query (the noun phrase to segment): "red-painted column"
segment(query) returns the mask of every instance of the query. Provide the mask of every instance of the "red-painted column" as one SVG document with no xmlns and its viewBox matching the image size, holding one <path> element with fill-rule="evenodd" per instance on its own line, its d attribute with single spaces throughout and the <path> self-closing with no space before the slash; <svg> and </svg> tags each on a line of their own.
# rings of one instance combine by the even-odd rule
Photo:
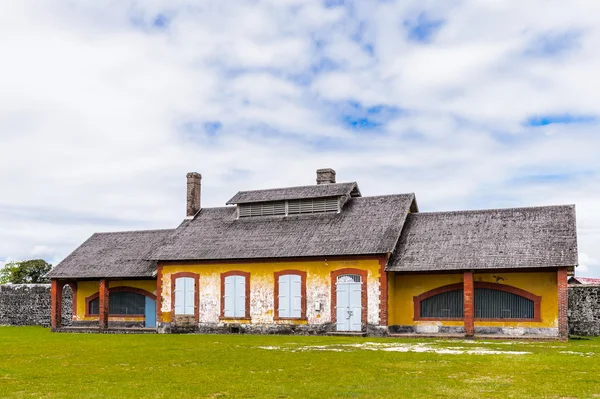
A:
<svg viewBox="0 0 600 399">
<path fill-rule="evenodd" d="M 159 323 L 162 323 L 162 276 L 162 268 L 163 270 L 162 264 L 159 263 L 157 267 L 157 275 L 156 298 L 156 316 L 157 328 L 159 325 Z"/>
<path fill-rule="evenodd" d="M 464 286 L 464 332 L 466 337 L 473 337 L 475 332 L 474 327 L 474 290 L 473 273 L 469 271 L 464 273 L 464 278 L 463 282 Z"/>
<path fill-rule="evenodd" d="M 382 258 L 379 260 L 380 264 L 380 298 L 380 306 L 379 310 L 380 316 L 380 326 L 388 326 L 388 285 L 387 272 L 385 271 L 385 267 L 387 262 L 387 258 Z"/>
<path fill-rule="evenodd" d="M 567 268 L 559 268 L 557 272 L 558 294 L 558 321 L 559 337 L 564 340 L 568 339 L 568 319 L 567 315 L 568 305 L 568 295 L 567 272 Z"/>
<path fill-rule="evenodd" d="M 108 329 L 109 300 L 109 295 L 108 280 L 102 278 L 99 285 L 99 329 Z"/>
<path fill-rule="evenodd" d="M 62 314 L 62 293 L 63 283 L 55 279 L 51 279 L 51 328 L 56 329 L 61 328 Z"/>
</svg>

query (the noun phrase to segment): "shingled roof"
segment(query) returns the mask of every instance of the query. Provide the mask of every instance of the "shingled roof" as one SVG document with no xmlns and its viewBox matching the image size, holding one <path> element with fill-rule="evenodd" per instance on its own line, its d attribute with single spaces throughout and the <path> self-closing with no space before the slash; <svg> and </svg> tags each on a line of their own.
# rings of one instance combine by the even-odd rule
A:
<svg viewBox="0 0 600 399">
<path fill-rule="evenodd" d="M 167 230 L 149 230 L 106 233 L 95 233 L 86 241 L 48 273 L 46 277 L 55 278 L 117 278 L 140 277 L 152 277 L 156 267 L 156 262 L 149 260 L 149 254 L 163 243 L 174 231 L 172 228 Z"/>
<path fill-rule="evenodd" d="M 419 272 L 453 270 L 554 267 L 566 266 L 571 267 L 577 264 L 577 249 L 575 207 L 571 205 L 540 207 L 409 214 L 395 253 L 388 263 L 387 270 L 401 272 Z"/>
<path fill-rule="evenodd" d="M 166 242 L 150 257 L 155 260 L 217 260 L 302 257 L 371 254 L 382 254 L 392 252 L 400 235 L 406 217 L 414 201 L 414 194 L 395 195 L 352 198 L 348 200 L 342 212 L 304 215 L 282 216 L 268 216 L 236 219 L 236 207 L 205 208 L 192 220 L 186 220 Z"/>
<path fill-rule="evenodd" d="M 226 204 L 239 204 L 300 199 L 321 198 L 328 197 L 345 196 L 360 197 L 361 195 L 356 182 L 351 182 L 347 183 L 320 184 L 316 185 L 292 187 L 247 191 L 240 191 L 231 198 Z"/>
</svg>

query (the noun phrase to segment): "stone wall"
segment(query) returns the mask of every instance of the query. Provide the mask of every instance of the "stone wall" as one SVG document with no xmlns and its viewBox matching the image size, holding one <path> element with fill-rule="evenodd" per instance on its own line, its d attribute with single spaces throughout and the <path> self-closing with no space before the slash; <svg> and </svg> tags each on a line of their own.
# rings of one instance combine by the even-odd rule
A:
<svg viewBox="0 0 600 399">
<path fill-rule="evenodd" d="M 568 314 L 569 334 L 585 336 L 600 336 L 600 285 L 569 285 L 568 292 Z"/>
<path fill-rule="evenodd" d="M 0 286 L 0 325 L 11 325 L 18 326 L 33 325 L 50 326 L 51 304 L 51 291 L 50 284 L 6 284 Z M 65 286 L 63 290 L 63 297 L 62 322 L 63 326 L 71 325 L 72 313 L 72 294 L 69 286 Z"/>
</svg>

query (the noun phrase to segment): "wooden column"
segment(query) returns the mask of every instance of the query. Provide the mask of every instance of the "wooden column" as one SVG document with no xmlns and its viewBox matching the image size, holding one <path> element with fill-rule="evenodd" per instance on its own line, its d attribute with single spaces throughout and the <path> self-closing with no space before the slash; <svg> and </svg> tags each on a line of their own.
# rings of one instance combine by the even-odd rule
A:
<svg viewBox="0 0 600 399">
<path fill-rule="evenodd" d="M 99 328 L 103 330 L 108 328 L 109 301 L 109 295 L 108 280 L 102 278 L 99 285 Z"/>
<path fill-rule="evenodd" d="M 463 286 L 464 290 L 464 332 L 466 337 L 474 337 L 475 330 L 474 329 L 474 288 L 473 275 L 472 271 L 464 272 Z"/>
<path fill-rule="evenodd" d="M 61 328 L 62 323 L 62 290 L 64 284 L 60 281 L 52 278 L 51 283 L 51 326 L 52 330 Z"/>
<path fill-rule="evenodd" d="M 558 327 L 559 337 L 564 340 L 568 339 L 568 319 L 567 315 L 568 305 L 568 291 L 567 276 L 568 278 L 567 268 L 559 268 L 557 272 L 558 296 Z"/>
</svg>

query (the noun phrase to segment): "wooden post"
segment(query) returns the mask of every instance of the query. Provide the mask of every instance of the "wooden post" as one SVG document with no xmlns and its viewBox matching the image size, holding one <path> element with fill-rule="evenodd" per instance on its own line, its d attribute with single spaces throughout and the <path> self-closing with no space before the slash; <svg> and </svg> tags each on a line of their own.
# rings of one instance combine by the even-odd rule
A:
<svg viewBox="0 0 600 399">
<path fill-rule="evenodd" d="M 109 301 L 109 295 L 108 280 L 101 278 L 99 286 L 99 327 L 102 331 L 108 328 Z"/>
<path fill-rule="evenodd" d="M 463 289 L 464 287 L 464 332 L 466 337 L 474 337 L 475 330 L 474 329 L 474 288 L 473 275 L 472 271 L 464 272 Z"/>
<path fill-rule="evenodd" d="M 63 283 L 55 279 L 51 279 L 51 326 L 52 330 L 61 328 L 62 322 L 62 295 Z"/>
<path fill-rule="evenodd" d="M 559 268 L 557 272 L 558 296 L 558 327 L 559 337 L 564 340 L 568 340 L 568 317 L 567 313 L 568 307 L 568 297 L 567 268 Z"/>
</svg>

